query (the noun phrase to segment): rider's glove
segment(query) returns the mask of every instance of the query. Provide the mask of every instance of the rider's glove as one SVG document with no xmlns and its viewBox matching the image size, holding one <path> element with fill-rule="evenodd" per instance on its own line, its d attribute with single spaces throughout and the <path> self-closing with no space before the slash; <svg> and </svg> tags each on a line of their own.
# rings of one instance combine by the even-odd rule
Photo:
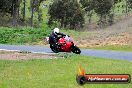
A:
<svg viewBox="0 0 132 88">
<path fill-rule="evenodd" d="M 60 43 L 56 43 L 56 45 L 62 45 Z"/>
</svg>

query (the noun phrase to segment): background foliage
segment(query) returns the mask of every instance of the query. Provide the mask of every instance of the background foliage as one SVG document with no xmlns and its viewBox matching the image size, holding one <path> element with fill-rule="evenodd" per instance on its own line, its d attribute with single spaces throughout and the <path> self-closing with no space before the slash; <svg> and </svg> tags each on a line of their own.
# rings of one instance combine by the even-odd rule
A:
<svg viewBox="0 0 132 88">
<path fill-rule="evenodd" d="M 104 26 L 112 25 L 116 19 L 116 18 L 125 14 L 127 14 L 127 15 L 131 12 L 132 6 L 132 0 L 1 0 L 0 3 L 0 10 L 1 14 L 0 19 L 2 20 L 0 24 L 0 25 L 5 26 L 18 26 L 16 25 L 25 26 L 38 27 L 42 27 L 43 24 L 47 25 L 48 23 L 51 27 L 51 24 L 55 26 L 61 27 L 74 29 L 83 27 L 84 25 L 84 24 L 96 22 L 99 26 L 100 25 L 106 24 Z M 11 23 L 11 25 L 8 25 L 8 23 Z"/>
</svg>

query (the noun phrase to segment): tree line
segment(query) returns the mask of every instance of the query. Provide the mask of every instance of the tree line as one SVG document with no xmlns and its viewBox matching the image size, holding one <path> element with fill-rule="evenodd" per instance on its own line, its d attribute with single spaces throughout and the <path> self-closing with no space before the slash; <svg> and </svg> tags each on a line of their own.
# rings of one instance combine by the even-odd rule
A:
<svg viewBox="0 0 132 88">
<path fill-rule="evenodd" d="M 107 25 L 112 25 L 114 21 L 115 9 L 116 4 L 122 2 L 123 0 L 53 0 L 53 3 L 50 4 L 48 10 L 48 25 L 51 26 L 55 24 L 59 24 L 60 27 L 67 28 L 75 29 L 83 27 L 85 23 L 85 18 L 88 18 L 88 22 L 91 23 L 91 18 L 95 12 L 99 18 L 97 24 L 101 27 Z M 20 19 L 24 22 L 25 21 L 26 13 L 26 0 L 1 0 L 0 3 L 0 13 L 2 13 L 4 15 L 9 14 L 12 18 L 12 25 L 14 26 L 18 25 L 17 24 L 18 19 Z M 31 13 L 30 22 L 30 26 L 33 26 L 34 18 L 34 13 L 37 13 L 38 17 L 38 22 L 43 22 L 40 20 L 44 19 L 42 17 L 42 10 L 40 9 L 40 5 L 43 1 L 47 1 L 45 0 L 30 0 L 30 6 L 29 8 Z M 126 15 L 132 7 L 132 0 L 124 0 L 125 3 L 125 4 L 121 6 L 125 8 L 125 10 Z M 22 16 L 23 17 L 18 16 L 21 14 Z M 22 7 L 22 9 L 19 8 Z M 20 12 L 21 9 L 21 13 Z"/>
<path fill-rule="evenodd" d="M 12 16 L 12 25 L 15 26 L 17 25 L 17 21 L 20 19 L 23 21 L 25 21 L 26 11 L 26 0 L 1 0 L 0 3 L 0 11 L 1 15 L 10 15 L 11 18 Z M 40 22 L 40 19 L 39 19 L 41 15 L 40 13 L 41 11 L 39 7 L 42 2 L 46 0 L 30 0 L 30 7 L 29 7 L 31 11 L 31 16 L 30 25 L 33 26 L 33 21 L 34 13 L 37 12 L 38 12 L 38 19 Z M 23 13 L 20 13 L 20 8 L 22 3 L 23 6 L 21 7 L 23 7 L 21 12 Z M 23 17 L 21 19 L 19 15 L 22 14 Z"/>
</svg>

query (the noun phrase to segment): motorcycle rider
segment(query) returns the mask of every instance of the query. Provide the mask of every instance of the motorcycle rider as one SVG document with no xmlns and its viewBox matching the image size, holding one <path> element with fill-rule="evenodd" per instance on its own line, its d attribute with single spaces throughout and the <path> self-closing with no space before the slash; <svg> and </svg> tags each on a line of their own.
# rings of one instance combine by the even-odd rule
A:
<svg viewBox="0 0 132 88">
<path fill-rule="evenodd" d="M 60 38 L 67 35 L 64 34 L 59 32 L 59 28 L 54 28 L 49 38 L 50 42 L 49 40 L 49 44 L 53 44 L 55 46 L 59 45 L 58 40 Z M 57 37 L 60 36 L 62 37 Z"/>
<path fill-rule="evenodd" d="M 69 36 L 59 32 L 59 28 L 54 28 L 50 36 L 49 37 L 49 42 L 51 50 L 56 53 L 66 51 L 67 52 L 71 52 L 72 50 L 73 53 L 80 54 L 81 52 L 81 50 L 75 45 L 74 44 L 72 38 L 70 42 L 70 39 L 69 37 L 71 36 Z M 62 40 L 58 41 L 61 37 L 63 42 L 61 44 L 61 41 Z M 67 40 L 68 42 L 69 43 L 66 42 Z M 63 37 L 65 38 L 62 38 Z M 62 46 L 64 47 L 61 47 Z"/>
</svg>

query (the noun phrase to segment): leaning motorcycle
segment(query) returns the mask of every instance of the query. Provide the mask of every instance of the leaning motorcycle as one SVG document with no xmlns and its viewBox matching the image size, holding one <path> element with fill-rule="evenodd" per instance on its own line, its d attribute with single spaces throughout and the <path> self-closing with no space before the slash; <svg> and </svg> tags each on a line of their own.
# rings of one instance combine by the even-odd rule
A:
<svg viewBox="0 0 132 88">
<path fill-rule="evenodd" d="M 58 39 L 58 44 L 57 42 L 58 45 L 53 44 L 49 43 L 50 45 L 51 50 L 56 53 L 61 52 L 72 52 L 76 54 L 80 54 L 81 52 L 81 50 L 74 44 L 74 40 L 69 36 L 67 36 L 67 35 L 63 37 Z M 46 40 L 51 41 L 49 39 Z"/>
</svg>

